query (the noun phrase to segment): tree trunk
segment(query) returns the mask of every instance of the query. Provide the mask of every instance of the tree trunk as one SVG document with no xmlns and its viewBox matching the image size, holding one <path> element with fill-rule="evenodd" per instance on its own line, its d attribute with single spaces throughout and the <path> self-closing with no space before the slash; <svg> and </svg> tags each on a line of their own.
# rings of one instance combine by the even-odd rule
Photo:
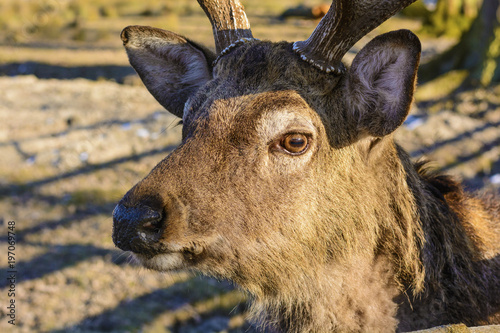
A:
<svg viewBox="0 0 500 333">
<path fill-rule="evenodd" d="M 438 35 L 442 35 L 445 34 L 449 36 L 459 37 L 461 34 L 469 28 L 472 21 L 477 15 L 481 0 L 439 0 L 437 3 L 436 9 L 432 12 L 424 24 L 424 29 L 428 32 Z"/>
<path fill-rule="evenodd" d="M 470 73 L 464 83 L 465 86 L 476 86 L 481 85 L 486 86 L 493 82 L 500 82 L 500 9 L 499 0 L 484 0 L 481 8 L 476 18 L 473 22 L 469 30 L 463 34 L 460 40 L 456 45 L 433 60 L 426 64 L 422 65 L 419 73 L 421 82 L 425 82 L 445 73 L 454 70 L 466 70 Z"/>
</svg>

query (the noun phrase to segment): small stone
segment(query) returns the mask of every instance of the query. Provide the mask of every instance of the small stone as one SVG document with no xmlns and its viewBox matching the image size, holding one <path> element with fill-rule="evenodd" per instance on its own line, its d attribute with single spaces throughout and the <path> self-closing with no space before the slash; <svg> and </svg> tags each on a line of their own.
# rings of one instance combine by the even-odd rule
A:
<svg viewBox="0 0 500 333">
<path fill-rule="evenodd" d="M 495 185 L 500 185 L 500 174 L 496 174 L 490 177 L 490 182 Z"/>
<path fill-rule="evenodd" d="M 81 152 L 79 156 L 80 160 L 80 161 L 85 162 L 87 162 L 89 157 L 89 154 L 86 152 L 82 152 L 82 154 Z"/>
<path fill-rule="evenodd" d="M 143 138 L 148 138 L 150 136 L 150 132 L 145 128 L 141 128 L 137 130 L 136 133 L 137 136 Z"/>
</svg>

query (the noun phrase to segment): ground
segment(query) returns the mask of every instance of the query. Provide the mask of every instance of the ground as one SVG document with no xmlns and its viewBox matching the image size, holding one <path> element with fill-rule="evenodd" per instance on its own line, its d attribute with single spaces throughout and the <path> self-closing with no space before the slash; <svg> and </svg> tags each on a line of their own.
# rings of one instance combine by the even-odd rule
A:
<svg viewBox="0 0 500 333">
<path fill-rule="evenodd" d="M 113 208 L 124 193 L 145 175 L 179 143 L 181 130 L 179 119 L 166 112 L 139 82 L 128 64 L 118 41 L 90 49 L 88 44 L 68 44 L 59 48 L 48 42 L 35 47 L 32 43 L 0 44 L 0 119 L 0 189 L 1 253 L 7 253 L 7 228 L 12 225 L 16 240 L 13 250 L 15 284 L 3 278 L 9 270 L 6 254 L 1 259 L 2 279 L 0 283 L 0 332 L 31 332 L 35 331 L 78 332 L 252 332 L 257 330 L 245 321 L 245 295 L 226 282 L 197 277 L 185 272 L 163 274 L 142 269 L 129 260 L 128 256 L 114 247 L 111 238 Z M 435 167 L 461 178 L 469 189 L 500 188 L 500 85 L 454 94 L 445 87 L 454 81 L 453 77 L 421 86 L 410 117 L 395 137 L 414 158 L 425 156 L 434 162 Z M 276 32 L 268 33 L 269 25 L 284 33 L 279 39 L 302 39 L 313 29 L 315 22 L 295 20 L 280 23 L 258 12 L 254 17 L 257 25 L 253 32 L 257 36 L 277 40 Z M 424 40 L 424 54 L 433 54 L 451 42 Z M 8 302 L 15 299 L 16 312 L 15 331 L 8 321 Z M 211 37 L 208 19 L 199 34 Z M 186 36 L 195 29 L 189 25 L 184 28 Z M 412 27 L 396 20 L 393 26 Z M 14 287 L 15 296 L 7 296 Z"/>
</svg>

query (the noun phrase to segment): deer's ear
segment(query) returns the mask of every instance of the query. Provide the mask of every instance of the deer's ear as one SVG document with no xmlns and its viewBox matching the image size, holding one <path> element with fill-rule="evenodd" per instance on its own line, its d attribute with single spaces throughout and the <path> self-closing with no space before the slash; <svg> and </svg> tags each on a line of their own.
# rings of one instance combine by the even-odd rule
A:
<svg viewBox="0 0 500 333">
<path fill-rule="evenodd" d="M 412 101 L 420 55 L 421 47 L 418 37 L 408 30 L 399 30 L 378 36 L 366 45 L 356 56 L 349 71 L 347 82 L 348 95 L 347 102 L 349 110 L 354 117 L 361 135 L 371 135 L 377 137 L 381 137 L 392 132 L 402 124 L 408 114 Z"/>
<path fill-rule="evenodd" d="M 122 31 L 121 38 L 126 49 L 131 64 L 141 78 L 146 87 L 159 103 L 176 116 L 182 117 L 185 102 L 197 89 L 211 79 L 212 68 L 211 64 L 215 57 L 211 52 L 189 41 L 183 37 L 171 32 L 155 28 L 142 26 L 129 26 Z"/>
</svg>

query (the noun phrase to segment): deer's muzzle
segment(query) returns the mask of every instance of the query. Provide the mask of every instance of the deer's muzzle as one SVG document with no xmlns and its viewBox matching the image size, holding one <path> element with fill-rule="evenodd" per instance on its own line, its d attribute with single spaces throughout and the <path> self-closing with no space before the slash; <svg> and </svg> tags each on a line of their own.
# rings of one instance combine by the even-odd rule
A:
<svg viewBox="0 0 500 333">
<path fill-rule="evenodd" d="M 148 256 L 153 256 L 159 253 L 162 247 L 159 241 L 161 235 L 163 224 L 163 214 L 147 206 L 141 205 L 132 207 L 128 207 L 120 203 L 115 208 L 113 214 L 113 241 L 117 247 L 125 251 L 130 251 Z"/>
</svg>

